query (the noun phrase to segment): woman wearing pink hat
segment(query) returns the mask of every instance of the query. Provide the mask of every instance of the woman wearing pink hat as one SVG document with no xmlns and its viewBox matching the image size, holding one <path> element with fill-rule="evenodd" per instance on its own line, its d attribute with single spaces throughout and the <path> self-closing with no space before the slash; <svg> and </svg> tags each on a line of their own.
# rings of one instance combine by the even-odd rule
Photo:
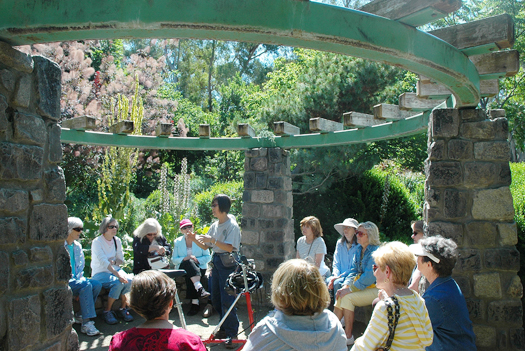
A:
<svg viewBox="0 0 525 351">
<path fill-rule="evenodd" d="M 187 235 L 193 231 L 193 223 L 188 219 L 183 219 L 180 223 L 180 229 L 183 235 L 178 237 L 174 243 L 174 248 L 172 256 L 172 261 L 176 269 L 182 269 L 186 271 L 186 281 L 187 289 L 186 296 L 191 299 L 191 307 L 187 314 L 190 316 L 195 315 L 199 312 L 200 308 L 199 302 L 199 298 L 207 298 L 211 294 L 205 290 L 201 283 L 201 278 L 205 273 L 208 262 L 212 259 L 208 249 L 203 249 L 194 243 Z"/>
</svg>

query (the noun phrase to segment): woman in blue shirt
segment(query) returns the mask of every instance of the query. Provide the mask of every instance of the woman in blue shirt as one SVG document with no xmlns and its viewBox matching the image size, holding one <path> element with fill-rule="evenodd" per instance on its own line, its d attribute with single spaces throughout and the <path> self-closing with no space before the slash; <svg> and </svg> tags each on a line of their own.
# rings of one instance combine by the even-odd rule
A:
<svg viewBox="0 0 525 351">
<path fill-rule="evenodd" d="M 358 243 L 358 247 L 353 259 L 352 267 L 348 275 L 343 283 L 343 288 L 337 291 L 336 296 L 336 303 L 334 308 L 334 312 L 339 319 L 345 318 L 345 330 L 347 338 L 347 345 L 352 345 L 354 342 L 354 337 L 352 333 L 354 318 L 354 312 L 355 306 L 364 306 L 371 305 L 373 301 L 378 295 L 378 290 L 375 284 L 376 280 L 373 271 L 374 260 L 372 254 L 378 247 L 380 243 L 379 236 L 379 231 L 376 225 L 371 222 L 366 222 L 360 224 L 356 233 Z"/>
</svg>

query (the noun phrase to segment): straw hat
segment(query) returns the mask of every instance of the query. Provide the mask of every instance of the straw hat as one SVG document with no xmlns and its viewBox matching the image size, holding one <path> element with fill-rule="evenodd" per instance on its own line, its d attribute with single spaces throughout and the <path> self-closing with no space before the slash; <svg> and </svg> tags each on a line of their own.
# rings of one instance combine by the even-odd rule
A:
<svg viewBox="0 0 525 351">
<path fill-rule="evenodd" d="M 352 227 L 356 229 L 358 228 L 359 222 L 356 220 L 352 218 L 347 218 L 341 223 L 335 224 L 334 227 L 341 235 L 344 235 L 343 228 L 345 226 Z"/>
</svg>

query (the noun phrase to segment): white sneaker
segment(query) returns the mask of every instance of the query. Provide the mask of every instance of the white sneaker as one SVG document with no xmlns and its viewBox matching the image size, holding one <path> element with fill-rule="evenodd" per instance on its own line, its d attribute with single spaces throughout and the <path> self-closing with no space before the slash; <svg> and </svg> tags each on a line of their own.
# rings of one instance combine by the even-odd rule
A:
<svg viewBox="0 0 525 351">
<path fill-rule="evenodd" d="M 94 336 L 100 334 L 100 331 L 95 327 L 94 322 L 95 321 L 89 321 L 81 326 L 81 332 L 88 335 L 89 336 Z"/>
<path fill-rule="evenodd" d="M 74 314 L 74 323 L 77 324 L 82 324 L 82 315 L 78 312 Z"/>
<path fill-rule="evenodd" d="M 355 340 L 354 341 L 354 337 L 352 334 L 351 338 L 347 338 L 346 345 L 348 346 L 353 345 Z"/>
</svg>

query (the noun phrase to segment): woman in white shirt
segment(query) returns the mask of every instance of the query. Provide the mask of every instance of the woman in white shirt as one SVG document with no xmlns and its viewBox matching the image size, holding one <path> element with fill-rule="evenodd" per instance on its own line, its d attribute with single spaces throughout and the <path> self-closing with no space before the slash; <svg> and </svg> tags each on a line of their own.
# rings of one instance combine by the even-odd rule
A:
<svg viewBox="0 0 525 351">
<path fill-rule="evenodd" d="M 321 274 L 325 279 L 330 276 L 330 271 L 324 262 L 324 258 L 327 252 L 325 243 L 322 237 L 323 233 L 319 220 L 315 216 L 310 216 L 302 219 L 300 223 L 303 236 L 298 239 L 296 249 L 297 250 L 296 257 L 303 259 L 313 264 L 319 268 Z"/>
</svg>

